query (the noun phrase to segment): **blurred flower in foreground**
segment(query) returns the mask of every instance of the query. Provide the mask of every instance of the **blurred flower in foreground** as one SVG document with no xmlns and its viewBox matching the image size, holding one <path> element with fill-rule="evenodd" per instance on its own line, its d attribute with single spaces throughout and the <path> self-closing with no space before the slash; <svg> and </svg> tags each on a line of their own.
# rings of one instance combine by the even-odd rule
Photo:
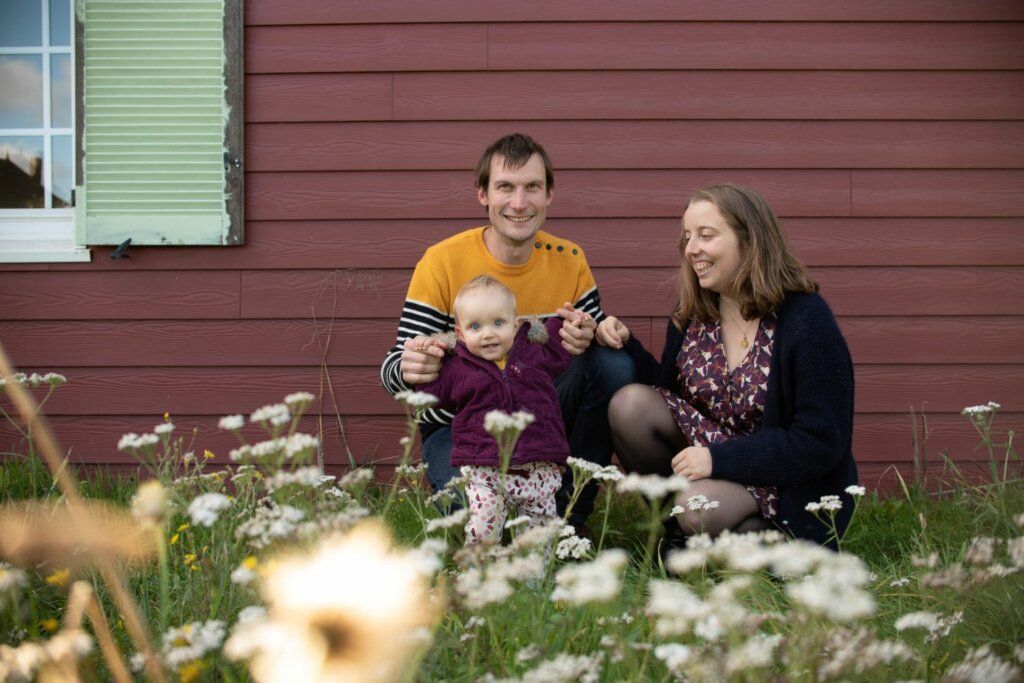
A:
<svg viewBox="0 0 1024 683">
<path fill-rule="evenodd" d="M 156 551 L 154 536 L 145 529 L 125 510 L 95 501 L 80 501 L 72 507 L 64 503 L 57 504 L 37 502 L 7 505 L 0 509 L 0 555 L 21 565 L 42 563 L 48 561 L 68 567 L 86 565 L 98 556 L 113 556 L 129 560 L 144 560 Z"/>
<path fill-rule="evenodd" d="M 165 488 L 158 479 L 152 479 L 139 486 L 132 500 L 131 510 L 136 519 L 144 526 L 158 526 L 163 524 L 167 514 L 168 496 Z"/>
<path fill-rule="evenodd" d="M 390 535 L 379 522 L 366 522 L 344 535 L 325 538 L 307 555 L 285 556 L 270 564 L 262 588 L 269 607 L 267 618 L 239 625 L 226 644 L 224 652 L 229 658 L 249 660 L 252 675 L 259 682 L 296 681 L 398 681 L 421 643 L 422 628 L 430 625 L 437 611 L 417 559 L 406 553 L 392 550 Z"/>
</svg>

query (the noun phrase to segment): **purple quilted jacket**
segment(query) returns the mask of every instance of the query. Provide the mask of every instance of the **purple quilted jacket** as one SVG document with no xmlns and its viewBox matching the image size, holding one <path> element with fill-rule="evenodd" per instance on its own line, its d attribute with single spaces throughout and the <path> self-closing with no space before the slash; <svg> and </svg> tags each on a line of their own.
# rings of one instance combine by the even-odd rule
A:
<svg viewBox="0 0 1024 683">
<path fill-rule="evenodd" d="M 546 342 L 532 342 L 527 337 L 531 323 L 524 322 L 517 332 L 504 370 L 499 369 L 495 363 L 472 355 L 461 341 L 456 346 L 455 354 L 445 358 L 438 380 L 415 388 L 439 397 L 439 406 L 456 412 L 452 425 L 453 447 L 450 460 L 453 466 L 472 465 L 500 466 L 496 441 L 484 428 L 484 416 L 493 409 L 511 413 L 520 409 L 529 412 L 536 418 L 519 437 L 511 462 L 515 466 L 536 461 L 564 463 L 570 455 L 554 380 L 571 364 L 572 356 L 561 346 L 559 334 L 563 320 L 555 315 L 543 324 L 548 336 Z"/>
</svg>

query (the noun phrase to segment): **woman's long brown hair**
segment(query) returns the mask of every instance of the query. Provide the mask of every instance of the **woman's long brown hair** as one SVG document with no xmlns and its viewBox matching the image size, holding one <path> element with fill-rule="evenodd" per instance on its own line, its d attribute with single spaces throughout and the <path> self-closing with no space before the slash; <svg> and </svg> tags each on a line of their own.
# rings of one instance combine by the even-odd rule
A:
<svg viewBox="0 0 1024 683">
<path fill-rule="evenodd" d="M 741 252 L 741 262 L 730 287 L 741 307 L 741 314 L 748 320 L 776 312 L 787 294 L 796 292 L 809 293 L 817 292 L 819 288 L 804 265 L 795 257 L 781 229 L 774 211 L 758 192 L 738 185 L 722 184 L 697 191 L 688 201 L 687 208 L 695 203 L 705 201 L 714 205 L 737 236 Z M 678 327 L 691 318 L 707 322 L 719 320 L 719 294 L 701 287 L 695 272 L 685 258 L 686 234 L 681 232 L 678 246 L 682 261 L 679 273 L 680 289 L 679 307 L 673 315 L 673 320 Z"/>
</svg>

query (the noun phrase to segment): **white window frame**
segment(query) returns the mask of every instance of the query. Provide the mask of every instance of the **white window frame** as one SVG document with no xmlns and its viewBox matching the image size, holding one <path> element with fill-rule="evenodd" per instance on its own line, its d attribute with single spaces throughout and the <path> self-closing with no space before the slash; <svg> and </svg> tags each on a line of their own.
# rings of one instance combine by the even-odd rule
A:
<svg viewBox="0 0 1024 683">
<path fill-rule="evenodd" d="M 0 55 L 42 55 L 43 128 L 31 129 L 0 129 L 0 136 L 40 136 L 44 138 L 43 180 L 45 209 L 0 209 L 0 263 L 82 262 L 91 260 L 90 249 L 76 243 L 75 207 L 52 208 L 52 168 L 51 159 L 52 137 L 56 135 L 70 135 L 72 140 L 72 188 L 76 186 L 79 148 L 76 129 L 78 112 L 76 79 L 71 79 L 71 125 L 67 128 L 51 128 L 51 56 L 55 54 L 69 54 L 72 75 L 77 69 L 75 13 L 74 0 L 70 0 L 70 46 L 50 46 L 50 14 L 48 0 L 37 0 L 42 16 L 41 45 L 34 47 L 0 47 Z"/>
</svg>

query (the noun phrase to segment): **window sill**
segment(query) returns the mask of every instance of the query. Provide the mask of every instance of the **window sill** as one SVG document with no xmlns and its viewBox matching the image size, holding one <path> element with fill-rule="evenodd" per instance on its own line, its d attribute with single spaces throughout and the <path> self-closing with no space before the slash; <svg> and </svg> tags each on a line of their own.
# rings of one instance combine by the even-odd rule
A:
<svg viewBox="0 0 1024 683">
<path fill-rule="evenodd" d="M 88 262 L 92 259 L 90 249 L 82 247 L 65 249 L 51 249 L 31 251 L 32 250 L 10 251 L 0 250 L 0 263 L 51 263 L 74 262 Z"/>
</svg>

